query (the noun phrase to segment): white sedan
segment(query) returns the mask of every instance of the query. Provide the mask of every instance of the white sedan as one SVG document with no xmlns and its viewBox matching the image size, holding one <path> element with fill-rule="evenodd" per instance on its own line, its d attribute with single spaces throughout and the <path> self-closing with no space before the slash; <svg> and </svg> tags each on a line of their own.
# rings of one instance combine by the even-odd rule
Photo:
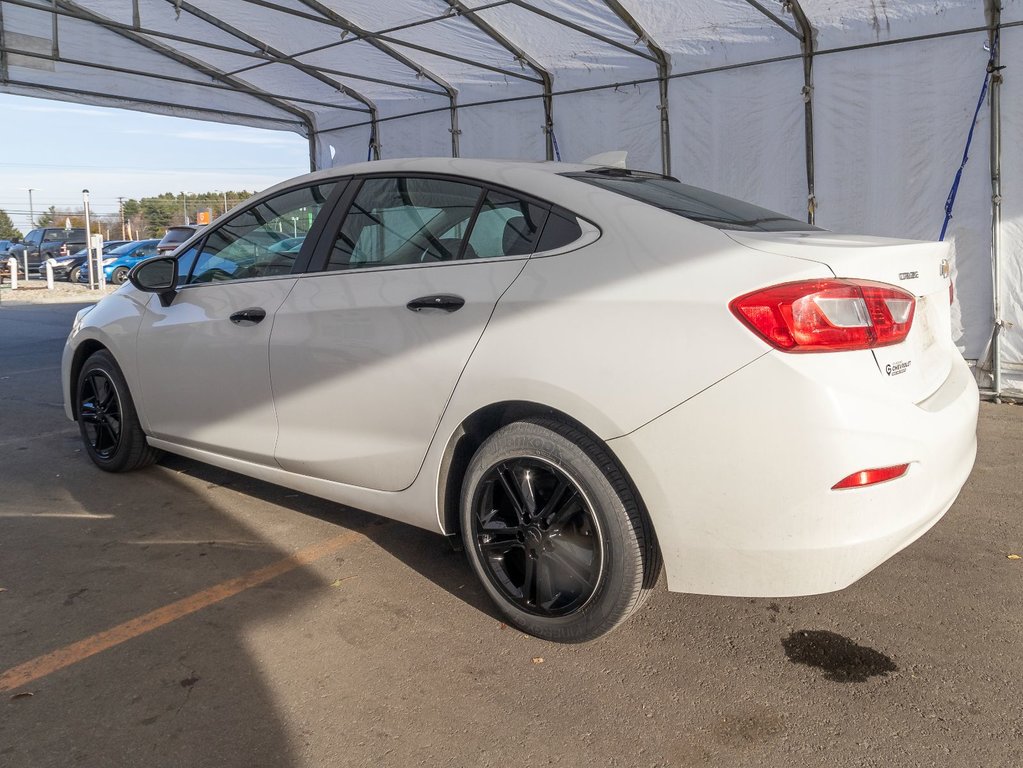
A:
<svg viewBox="0 0 1023 768">
<path fill-rule="evenodd" d="M 739 596 L 794 596 L 845 588 L 924 533 L 954 503 L 975 458 L 978 393 L 972 374 L 951 341 L 948 249 L 944 244 L 840 235 L 658 175 L 605 166 L 447 159 L 371 162 L 307 175 L 271 188 L 184 243 L 173 256 L 147 260 L 133 269 L 129 283 L 77 317 L 62 358 L 67 415 L 79 423 L 89 456 L 104 471 L 137 470 L 169 451 L 461 539 L 473 570 L 510 623 L 537 636 L 567 642 L 588 641 L 614 628 L 636 610 L 656 582 L 663 560 L 670 591 Z M 303 238 L 299 248 L 274 252 L 282 237 Z"/>
</svg>

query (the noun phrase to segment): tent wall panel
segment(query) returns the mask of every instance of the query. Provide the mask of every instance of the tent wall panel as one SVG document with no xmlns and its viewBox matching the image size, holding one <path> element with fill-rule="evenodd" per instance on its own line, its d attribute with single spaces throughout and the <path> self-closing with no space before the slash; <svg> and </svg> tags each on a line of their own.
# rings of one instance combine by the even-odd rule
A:
<svg viewBox="0 0 1023 768">
<path fill-rule="evenodd" d="M 318 168 L 328 168 L 366 161 L 368 156 L 370 129 L 367 125 L 320 133 L 316 135 L 316 162 Z"/>
<path fill-rule="evenodd" d="M 447 111 L 430 113 L 402 119 L 382 122 L 380 128 L 381 157 L 451 156 L 451 140 L 449 115 Z"/>
<path fill-rule="evenodd" d="M 1006 66 L 1001 96 L 1002 108 L 1002 218 L 1001 291 L 1001 318 L 1009 324 L 1003 328 L 1001 335 L 1004 386 L 1023 391 L 1023 152 L 1021 148 L 1023 125 L 1023 27 L 1003 31 L 1002 44 L 1002 64 Z"/>
<path fill-rule="evenodd" d="M 818 224 L 831 230 L 920 239 L 938 239 L 948 191 L 960 162 L 987 63 L 983 32 L 974 34 L 818 57 L 815 61 L 815 105 Z M 989 123 L 986 110 L 982 110 L 971 152 L 971 158 L 962 179 L 948 238 L 953 246 L 957 297 L 954 309 L 954 335 L 961 350 L 970 360 L 982 356 L 993 320 L 991 295 L 989 175 L 987 169 Z"/>
<path fill-rule="evenodd" d="M 803 83 L 802 66 L 799 61 L 788 61 L 671 80 L 670 100 L 673 160 L 673 174 L 688 183 L 747 200 L 804 220 L 807 210 L 803 116 L 803 103 L 800 92 Z"/>
<path fill-rule="evenodd" d="M 545 156 L 544 118 L 541 100 L 537 98 L 499 104 L 490 104 L 459 109 L 460 139 L 460 153 L 462 157 L 492 157 L 531 160 L 543 160 Z M 556 121 L 559 100 L 555 100 Z"/>
<path fill-rule="evenodd" d="M 661 172 L 660 138 L 657 82 L 632 86 L 626 86 L 613 90 L 560 95 L 555 98 L 555 131 L 563 161 L 578 162 L 592 155 L 611 150 L 623 149 L 629 152 L 628 162 L 630 167 Z"/>
</svg>

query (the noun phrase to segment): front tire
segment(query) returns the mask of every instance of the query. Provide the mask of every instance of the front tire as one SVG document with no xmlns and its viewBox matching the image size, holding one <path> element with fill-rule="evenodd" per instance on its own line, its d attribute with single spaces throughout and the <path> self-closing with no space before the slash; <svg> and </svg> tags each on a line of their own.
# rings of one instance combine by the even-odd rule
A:
<svg viewBox="0 0 1023 768">
<path fill-rule="evenodd" d="M 129 270 L 125 267 L 117 267 L 112 274 L 112 282 L 117 285 L 121 285 L 127 281 L 127 277 Z"/>
<path fill-rule="evenodd" d="M 641 606 L 655 581 L 661 563 L 653 534 L 632 489 L 608 450 L 596 439 L 561 422 L 546 419 L 515 422 L 494 433 L 481 445 L 466 470 L 461 501 L 461 527 L 468 559 L 484 587 L 508 622 L 525 632 L 547 640 L 572 643 L 590 641 L 616 628 Z"/>
<path fill-rule="evenodd" d="M 68 273 L 66 278 L 69 282 L 74 283 L 78 283 L 81 273 L 81 266 L 74 266 Z"/>
<path fill-rule="evenodd" d="M 99 350 L 87 359 L 79 374 L 75 392 L 79 427 L 87 453 L 98 468 L 111 472 L 127 472 L 150 465 L 159 458 L 161 452 L 149 446 L 141 426 L 125 378 L 113 357 L 107 350 Z"/>
</svg>

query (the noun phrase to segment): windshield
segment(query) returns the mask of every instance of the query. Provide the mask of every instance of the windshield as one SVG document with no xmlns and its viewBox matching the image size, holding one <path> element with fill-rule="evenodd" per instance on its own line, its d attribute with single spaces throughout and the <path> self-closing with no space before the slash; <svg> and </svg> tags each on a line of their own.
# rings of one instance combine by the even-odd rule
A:
<svg viewBox="0 0 1023 768">
<path fill-rule="evenodd" d="M 721 229 L 745 231 L 818 231 L 818 228 L 793 218 L 723 195 L 682 183 L 675 179 L 655 174 L 619 169 L 602 168 L 591 171 L 563 174 L 566 176 L 651 205 L 697 222 Z"/>
</svg>

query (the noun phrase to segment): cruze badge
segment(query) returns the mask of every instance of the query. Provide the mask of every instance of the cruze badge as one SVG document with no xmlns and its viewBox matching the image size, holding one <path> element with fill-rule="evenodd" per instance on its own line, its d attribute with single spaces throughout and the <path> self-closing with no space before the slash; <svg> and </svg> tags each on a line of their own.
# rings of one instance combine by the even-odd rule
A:
<svg viewBox="0 0 1023 768">
<path fill-rule="evenodd" d="M 940 273 L 941 277 L 947 279 L 950 275 L 951 268 L 949 259 L 942 259 L 940 267 Z"/>
<path fill-rule="evenodd" d="M 911 272 L 905 272 L 899 273 L 899 279 L 902 280 L 915 279 L 919 277 L 919 271 L 913 271 Z"/>
</svg>

